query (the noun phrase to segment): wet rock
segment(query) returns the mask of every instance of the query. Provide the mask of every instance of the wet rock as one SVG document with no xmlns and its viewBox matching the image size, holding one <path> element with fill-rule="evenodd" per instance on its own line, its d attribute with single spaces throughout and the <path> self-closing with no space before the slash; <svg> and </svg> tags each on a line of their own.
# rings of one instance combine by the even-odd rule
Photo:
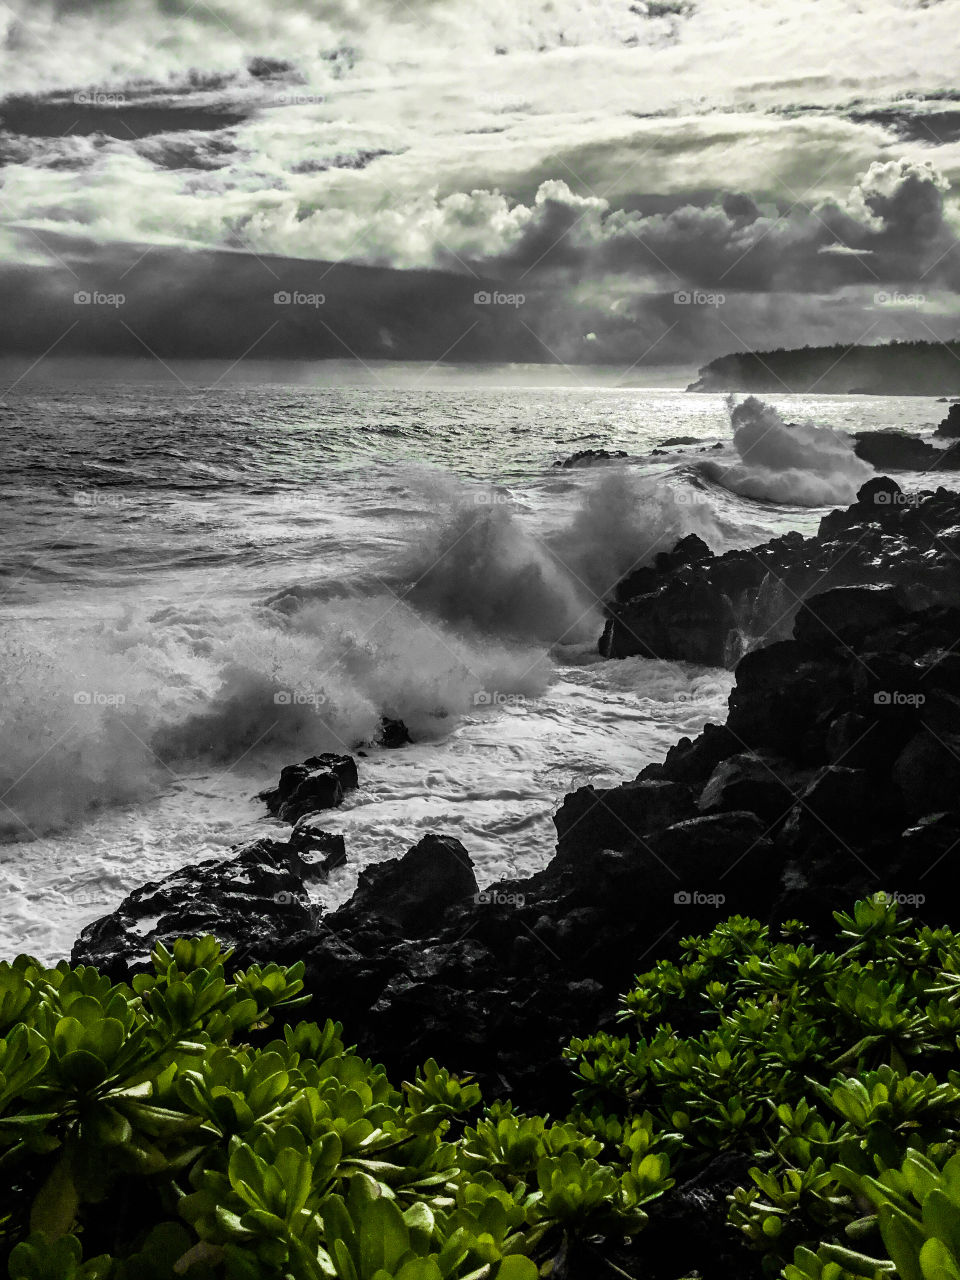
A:
<svg viewBox="0 0 960 1280">
<path fill-rule="evenodd" d="M 949 451 L 942 451 L 918 437 L 894 431 L 869 431 L 855 434 L 855 451 L 857 456 L 882 471 L 916 471 L 923 472 L 943 467 L 960 465 L 960 459 L 952 463 L 948 458 Z"/>
<path fill-rule="evenodd" d="M 718 764 L 697 800 L 697 808 L 706 814 L 733 811 L 748 811 L 757 815 L 765 822 L 772 823 L 784 817 L 795 801 L 796 771 L 778 757 L 767 757 L 753 753 L 741 753 L 730 757 Z"/>
<path fill-rule="evenodd" d="M 839 587 L 815 595 L 800 606 L 793 631 L 797 641 L 808 646 L 830 648 L 847 645 L 882 627 L 902 620 L 906 615 L 900 592 L 894 586 L 879 585 Z"/>
<path fill-rule="evenodd" d="M 617 585 L 598 648 L 605 657 L 646 656 L 733 667 L 748 652 L 790 638 L 798 611 L 804 603 L 837 587 L 899 587 L 905 609 L 924 608 L 960 599 L 960 497 L 942 488 L 933 493 L 907 494 L 889 477 L 876 477 L 861 488 L 856 504 L 823 517 L 816 536 L 805 538 L 795 532 L 750 550 L 735 550 L 715 557 L 699 540 L 684 539 L 674 551 L 630 573 Z"/>
<path fill-rule="evenodd" d="M 383 717 L 381 721 L 380 731 L 377 740 L 377 745 L 387 749 L 397 749 L 413 742 L 406 724 L 402 720 Z"/>
<path fill-rule="evenodd" d="M 309 900 L 301 871 L 300 850 L 288 843 L 266 839 L 245 847 L 234 858 L 209 860 L 181 868 L 160 880 L 148 882 L 126 896 L 116 910 L 85 927 L 72 951 L 71 963 L 93 964 L 116 977 L 125 977 L 132 968 L 144 964 L 155 941 L 169 942 L 177 938 L 213 934 L 226 946 L 243 948 L 270 945 L 278 938 L 313 930 L 318 913 Z"/>
<path fill-rule="evenodd" d="M 429 834 L 401 858 L 366 868 L 360 875 L 356 892 L 337 924 L 359 924 L 372 917 L 389 922 L 408 937 L 420 937 L 439 930 L 448 912 L 471 902 L 479 892 L 472 861 L 463 845 L 452 837 Z"/>
<path fill-rule="evenodd" d="M 640 780 L 620 786 L 606 789 L 588 786 L 566 796 L 554 819 L 558 835 L 558 857 L 578 856 L 585 850 L 613 849 L 620 850 L 635 846 L 645 836 L 676 821 L 689 807 L 691 796 L 690 788 L 678 782 Z"/>
<path fill-rule="evenodd" d="M 960 792 L 960 733 L 935 734 L 925 725 L 906 745 L 893 766 L 892 776 L 903 796 L 906 805 L 911 812 L 932 812 L 957 808 Z"/>
<path fill-rule="evenodd" d="M 307 759 L 301 764 L 289 765 L 282 769 L 277 787 L 261 793 L 259 798 L 264 800 L 270 813 L 284 822 L 295 823 L 303 816 L 341 805 L 345 792 L 354 789 L 359 785 L 356 763 L 352 756 L 325 753 Z"/>
<path fill-rule="evenodd" d="M 576 452 L 565 459 L 556 460 L 553 464 L 554 467 L 568 468 L 589 466 L 596 462 L 629 456 L 625 450 L 587 449 Z"/>
<path fill-rule="evenodd" d="M 939 438 L 960 439 L 960 403 L 953 403 L 946 416 L 938 426 L 934 434 Z"/>
<path fill-rule="evenodd" d="M 301 824 L 292 831 L 288 843 L 292 852 L 291 864 L 305 880 L 323 879 L 333 870 L 347 864 L 347 858 L 344 835 L 337 833 L 332 833 Z"/>
</svg>

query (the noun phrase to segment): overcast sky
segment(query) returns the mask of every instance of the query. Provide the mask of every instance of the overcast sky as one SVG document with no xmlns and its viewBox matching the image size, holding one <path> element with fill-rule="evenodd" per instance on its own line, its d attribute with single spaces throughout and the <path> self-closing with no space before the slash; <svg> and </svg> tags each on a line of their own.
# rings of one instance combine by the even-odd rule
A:
<svg viewBox="0 0 960 1280">
<path fill-rule="evenodd" d="M 347 356 L 378 358 L 695 364 L 744 347 L 958 336 L 960 161 L 960 0 L 553 0 L 365 0 L 29 0 L 0 9 L 0 290 L 0 351 L 172 355 Z"/>
</svg>

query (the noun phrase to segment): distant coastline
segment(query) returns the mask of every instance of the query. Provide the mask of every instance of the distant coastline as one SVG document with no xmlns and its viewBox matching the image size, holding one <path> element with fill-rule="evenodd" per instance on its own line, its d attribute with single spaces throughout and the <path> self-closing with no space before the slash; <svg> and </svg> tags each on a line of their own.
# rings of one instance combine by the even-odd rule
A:
<svg viewBox="0 0 960 1280">
<path fill-rule="evenodd" d="M 960 394 L 960 340 L 942 343 L 937 341 L 897 342 L 871 346 L 832 346 L 736 353 L 717 358 L 700 368 L 698 379 L 686 389 L 692 392 L 745 391 L 757 393 L 810 392 L 815 390 L 825 394 L 918 395 L 948 396 Z"/>
</svg>

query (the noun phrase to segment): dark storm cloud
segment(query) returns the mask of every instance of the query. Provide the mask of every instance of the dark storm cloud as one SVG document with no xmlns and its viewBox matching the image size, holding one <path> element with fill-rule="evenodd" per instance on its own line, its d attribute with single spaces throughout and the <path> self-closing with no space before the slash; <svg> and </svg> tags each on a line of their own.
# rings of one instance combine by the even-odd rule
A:
<svg viewBox="0 0 960 1280">
<path fill-rule="evenodd" d="M 446 355 L 466 361 L 542 360 L 550 358 L 521 317 L 521 307 L 528 306 L 531 320 L 539 304 L 533 288 L 519 305 L 474 301 L 478 291 L 496 292 L 494 281 L 425 271 L 404 271 L 253 255 L 138 246 L 97 246 L 47 234 L 43 243 L 59 260 L 50 266 L 0 266 L 0 291 L 7 303 L 0 313 L 0 355 L 39 352 L 56 345 L 57 355 L 91 354 L 166 359 L 186 357 L 236 359 L 255 352 L 257 358 L 325 359 L 346 357 L 437 361 Z"/>
<path fill-rule="evenodd" d="M 41 138 L 48 137 L 103 135 L 123 140 L 180 131 L 220 130 L 241 123 L 246 117 L 246 113 L 213 106 L 200 107 L 159 102 L 138 102 L 128 100 L 128 92 L 122 88 L 93 90 L 79 89 L 72 94 L 41 97 L 13 97 L 0 101 L 0 128 L 21 136 Z"/>
</svg>

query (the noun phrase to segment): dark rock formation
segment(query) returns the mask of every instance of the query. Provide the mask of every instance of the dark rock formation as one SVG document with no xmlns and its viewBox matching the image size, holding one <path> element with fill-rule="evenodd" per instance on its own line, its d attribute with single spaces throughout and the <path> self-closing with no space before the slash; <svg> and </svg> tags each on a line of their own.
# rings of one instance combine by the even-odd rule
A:
<svg viewBox="0 0 960 1280">
<path fill-rule="evenodd" d="M 934 434 L 938 437 L 943 438 L 956 439 L 960 438 L 960 403 L 954 403 L 950 407 L 946 416 L 938 426 Z"/>
<path fill-rule="evenodd" d="M 579 451 L 564 459 L 555 460 L 553 467 L 567 468 L 589 466 L 596 462 L 629 456 L 624 450 L 588 449 Z"/>
<path fill-rule="evenodd" d="M 504 1092 L 543 1111 L 569 1105 L 569 1083 L 558 1053 L 567 1038 L 609 1022 L 617 1000 L 647 956 L 669 953 L 676 940 L 737 912 L 771 922 L 795 916 L 828 930 L 835 905 L 880 890 L 906 895 L 912 915 L 960 924 L 953 888 L 960 868 L 960 654 L 960 608 L 909 609 L 896 591 L 839 588 L 807 600 L 791 638 L 750 653 L 739 663 L 726 726 L 708 725 L 696 740 L 682 739 L 664 758 L 618 788 L 584 788 L 566 797 L 557 814 L 558 856 L 529 879 L 504 881 L 479 893 L 466 849 L 449 837 L 427 836 L 403 858 L 366 869 L 352 900 L 318 919 L 305 899 L 298 844 L 260 841 L 231 861 L 186 870 L 130 895 L 116 912 L 85 930 L 72 957 L 122 976 L 143 957 L 153 937 L 209 931 L 240 946 L 238 960 L 304 961 L 313 1017 L 335 1014 L 367 1052 L 405 1074 L 431 1054 L 455 1070 L 477 1072 L 489 1094 Z M 294 835 L 330 851 L 331 838 L 302 827 Z"/>
<path fill-rule="evenodd" d="M 916 608 L 960 598 L 960 496 L 942 488 L 933 493 L 907 494 L 890 477 L 877 477 L 861 487 L 856 504 L 823 517 L 815 538 L 791 533 L 750 550 L 735 550 L 715 557 L 695 535 L 681 540 L 673 552 L 630 574 L 617 586 L 599 648 L 606 657 L 645 656 L 689 661 L 714 666 L 732 666 L 751 649 L 789 637 L 802 602 L 835 587 L 898 587 L 900 607 Z M 856 601 L 861 612 L 877 602 L 873 595 L 846 596 L 844 607 Z"/>
<path fill-rule="evenodd" d="M 230 859 L 213 859 L 183 867 L 159 881 L 149 882 L 130 893 L 115 911 L 85 927 L 73 949 L 72 963 L 94 963 L 119 979 L 144 964 L 155 941 L 169 942 L 178 937 L 213 933 L 226 945 L 246 949 L 260 941 L 272 946 L 277 938 L 312 930 L 317 913 L 306 893 L 305 880 L 317 877 L 323 858 L 331 856 L 331 837 L 321 832 L 315 838 L 299 834 L 297 841 L 258 840 Z"/>
<path fill-rule="evenodd" d="M 439 835 L 427 835 L 401 858 L 369 867 L 360 873 L 357 889 L 350 902 L 338 916 L 338 928 L 372 928 L 374 924 L 387 930 L 400 931 L 405 937 L 414 938 L 437 933 L 451 909 L 464 907 L 474 901 L 479 891 L 470 857 L 463 845 L 455 838 Z"/>
<path fill-rule="evenodd" d="M 413 740 L 406 725 L 402 720 L 383 716 L 381 720 L 380 730 L 377 739 L 377 745 L 387 749 L 397 749 L 403 746 L 411 744 Z"/>
<path fill-rule="evenodd" d="M 893 431 L 856 432 L 855 439 L 855 451 L 858 457 L 869 463 L 879 470 L 926 472 L 936 470 L 960 470 L 960 449 L 951 446 L 945 449 L 937 447 L 916 436 Z"/>
<path fill-rule="evenodd" d="M 311 757 L 301 764 L 287 766 L 282 770 L 277 787 L 263 792 L 259 798 L 264 800 L 270 813 L 284 822 L 295 823 L 303 816 L 341 805 L 345 791 L 355 789 L 358 784 L 357 766 L 352 756 L 330 753 Z"/>
</svg>

